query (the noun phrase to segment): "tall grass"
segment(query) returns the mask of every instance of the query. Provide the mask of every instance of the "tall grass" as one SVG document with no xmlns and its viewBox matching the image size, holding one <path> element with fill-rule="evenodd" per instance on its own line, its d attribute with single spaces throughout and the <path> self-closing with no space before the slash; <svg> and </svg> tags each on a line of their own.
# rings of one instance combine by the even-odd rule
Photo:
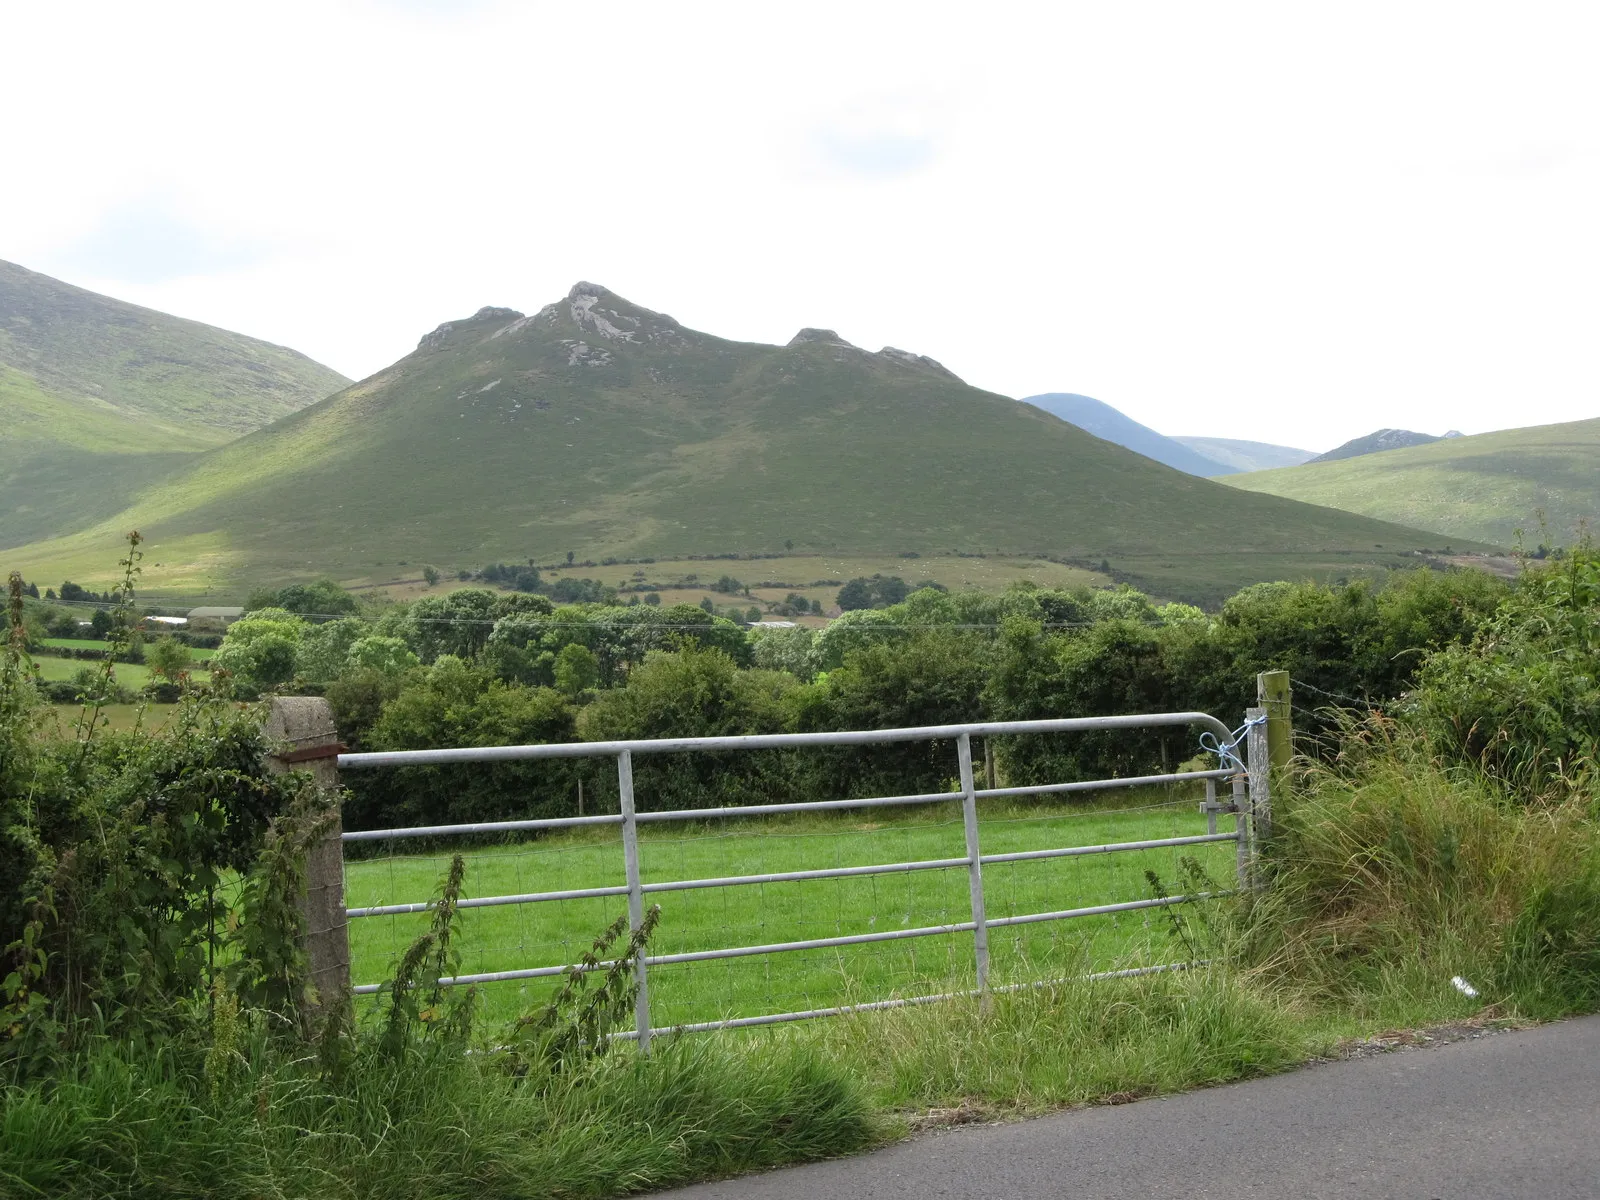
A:
<svg viewBox="0 0 1600 1200">
<path fill-rule="evenodd" d="M 393 1197 L 422 1200 L 611 1195 L 851 1151 L 874 1141 L 881 1127 L 863 1090 L 846 1071 L 798 1043 L 783 1043 L 753 1055 L 711 1038 L 659 1041 L 651 1060 L 620 1053 L 545 1081 L 521 1083 L 483 1055 L 415 1053 L 398 1063 L 378 1054 L 359 1054 L 335 1086 L 319 1072 L 314 1058 L 287 1059 L 263 1042 L 250 1047 L 226 1088 L 208 1088 L 199 1054 L 103 1041 L 77 1058 L 51 1084 L 6 1090 L 0 1126 L 0 1195 L 201 1197 L 242 1196 Z"/>
<path fill-rule="evenodd" d="M 1109 981 L 1080 980 L 993 996 L 986 1006 L 975 999 L 846 1018 L 813 1031 L 821 1048 L 832 1060 L 847 1065 L 866 1081 L 877 1103 L 891 1109 L 963 1108 L 996 1113 L 1023 1113 L 1111 1097 L 1121 1100 L 1233 1080 L 1283 1069 L 1321 1049 L 1326 1042 L 1279 999 L 1222 969 L 1202 969 Z"/>
<path fill-rule="evenodd" d="M 1289 803 L 1281 807 L 1270 852 L 1270 884 L 1243 918 L 1241 954 L 1264 979 L 1315 1002 L 1371 1011 L 1459 1007 L 1453 976 L 1465 977 L 1500 1014 L 1543 1019 L 1600 1006 L 1600 833 L 1593 794 L 1575 791 L 1529 801 L 1476 770 L 1441 758 L 1424 735 L 1405 726 L 1372 717 L 1343 730 L 1339 754 L 1329 763 L 1302 765 Z"/>
</svg>

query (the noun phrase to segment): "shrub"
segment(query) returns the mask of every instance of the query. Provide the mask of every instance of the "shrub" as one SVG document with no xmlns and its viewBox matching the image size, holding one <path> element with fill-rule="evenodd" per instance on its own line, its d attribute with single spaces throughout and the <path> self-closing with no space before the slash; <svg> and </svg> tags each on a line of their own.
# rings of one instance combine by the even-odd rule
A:
<svg viewBox="0 0 1600 1200">
<path fill-rule="evenodd" d="M 452 656 L 441 657 L 433 667 L 409 671 L 381 704 L 380 715 L 360 736 L 364 750 L 405 750 L 443 747 L 514 745 L 576 740 L 572 712 L 565 697 L 552 689 L 510 685 Z M 347 773 L 344 779 L 351 792 L 345 815 L 352 828 L 487 821 L 537 816 L 564 816 L 575 810 L 576 780 L 585 767 L 578 759 L 549 761 L 417 766 Z M 361 672 L 363 684 L 329 687 L 329 700 L 348 722 L 352 709 L 385 695 L 385 686 L 372 679 L 373 672 Z"/>
<path fill-rule="evenodd" d="M 775 671 L 741 670 L 725 652 L 690 645 L 676 652 L 655 652 L 631 672 L 625 687 L 605 692 L 581 712 L 577 727 L 586 741 L 734 735 L 781 732 L 785 723 L 784 696 L 797 685 L 793 677 Z M 641 809 L 697 808 L 764 801 L 788 792 L 792 785 L 790 758 L 775 751 L 655 756 L 635 760 L 636 800 Z"/>
<path fill-rule="evenodd" d="M 1422 724 L 1458 757 L 1476 763 L 1497 777 L 1537 792 L 1596 777 L 1600 770 L 1600 552 L 1584 546 L 1557 561 L 1532 568 L 1470 645 L 1455 644 L 1432 656 L 1422 669 L 1415 710 Z"/>
<path fill-rule="evenodd" d="M 992 656 L 987 638 L 959 631 L 936 629 L 902 633 L 895 641 L 867 646 L 847 653 L 842 664 L 812 686 L 795 691 L 787 698 L 791 727 L 798 731 L 873 729 L 973 722 L 985 718 L 984 687 Z M 804 758 L 817 795 L 884 795 L 944 791 L 959 772 L 954 742 L 940 741 L 811 751 Z"/>
</svg>

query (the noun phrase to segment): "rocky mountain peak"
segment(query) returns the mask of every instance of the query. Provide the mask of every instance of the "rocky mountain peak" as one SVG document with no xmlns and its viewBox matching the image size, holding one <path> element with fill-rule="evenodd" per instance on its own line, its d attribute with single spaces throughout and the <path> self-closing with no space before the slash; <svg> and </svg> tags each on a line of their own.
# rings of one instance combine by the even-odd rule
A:
<svg viewBox="0 0 1600 1200">
<path fill-rule="evenodd" d="M 811 343 L 818 343 L 850 349 L 860 349 L 839 336 L 835 330 L 807 327 L 801 329 L 786 346 L 790 348 Z"/>
<path fill-rule="evenodd" d="M 953 379 L 958 378 L 954 373 L 937 361 L 925 355 L 920 355 L 893 347 L 885 346 L 878 352 L 879 356 L 903 363 L 936 371 Z"/>
</svg>

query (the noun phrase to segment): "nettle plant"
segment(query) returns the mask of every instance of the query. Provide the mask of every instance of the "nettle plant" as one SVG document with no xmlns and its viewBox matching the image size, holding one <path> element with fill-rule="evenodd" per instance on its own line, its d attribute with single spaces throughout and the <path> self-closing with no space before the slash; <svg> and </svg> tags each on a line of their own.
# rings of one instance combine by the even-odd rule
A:
<svg viewBox="0 0 1600 1200">
<path fill-rule="evenodd" d="M 105 663 L 86 692 L 70 738 L 45 735 L 42 703 L 19 637 L 9 639 L 0 668 L 0 944 L 6 960 L 0 984 L 0 1061 L 36 1062 L 90 1034 L 168 1033 L 208 1006 L 220 986 L 248 1005 L 291 1016 L 305 998 L 298 897 L 305 854 L 326 808 L 306 775 L 269 775 L 262 760 L 270 749 L 258 710 L 231 704 L 202 689 L 189 691 L 162 729 L 112 732 L 103 712 L 118 657 L 130 645 L 139 538 L 131 534 Z M 10 603 L 20 610 L 20 580 L 12 577 Z"/>
</svg>

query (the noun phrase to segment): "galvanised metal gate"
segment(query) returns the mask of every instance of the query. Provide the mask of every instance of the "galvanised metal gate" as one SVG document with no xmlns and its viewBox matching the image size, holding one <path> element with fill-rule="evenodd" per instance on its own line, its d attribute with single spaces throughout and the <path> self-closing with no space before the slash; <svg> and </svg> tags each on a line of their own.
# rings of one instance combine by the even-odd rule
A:
<svg viewBox="0 0 1600 1200">
<path fill-rule="evenodd" d="M 632 928 L 640 927 L 647 895 L 782 882 L 965 868 L 969 880 L 970 920 L 953 923 L 766 944 L 643 956 L 637 962 L 636 1030 L 632 1034 L 647 1051 L 651 1033 L 648 971 L 651 966 L 770 954 L 972 932 L 978 993 L 988 991 L 990 929 L 1155 908 L 1208 898 L 1206 894 L 1170 896 L 987 918 L 982 868 L 991 864 L 1234 842 L 1240 883 L 1249 882 L 1254 843 L 1270 822 L 1263 710 L 1252 709 L 1236 733 L 1208 713 L 1188 712 L 967 724 L 863 731 L 601 742 L 339 754 L 341 769 L 609 756 L 616 760 L 620 812 L 600 815 L 344 832 L 343 842 L 378 841 L 549 830 L 601 825 L 620 825 L 624 885 L 466 898 L 458 902 L 459 910 L 625 895 Z M 640 875 L 639 824 L 946 803 L 962 805 L 966 853 L 961 857 L 646 883 Z M 708 809 L 639 812 L 634 803 L 633 756 L 806 747 L 858 746 L 941 740 L 955 741 L 961 791 Z M 985 855 L 980 845 L 977 800 L 1092 791 L 1203 780 L 1209 829 L 1206 834 Z M 1219 766 L 1211 770 L 985 789 L 975 787 L 971 738 L 1144 729 L 1172 726 L 1200 727 L 1202 744 L 1219 756 Z M 938 994 L 673 1026 L 678 1032 L 760 1025 L 948 999 L 963 992 Z M 455 976 L 439 981 L 446 986 L 553 977 L 572 970 L 570 963 Z M 346 908 L 349 919 L 427 912 L 432 901 Z M 1172 969 L 1169 964 L 1102 974 L 1122 975 Z M 1217 782 L 1230 784 L 1230 802 L 1217 802 Z M 1217 830 L 1219 813 L 1233 815 L 1233 830 Z M 355 994 L 375 994 L 381 985 L 371 983 L 355 985 Z"/>
</svg>

